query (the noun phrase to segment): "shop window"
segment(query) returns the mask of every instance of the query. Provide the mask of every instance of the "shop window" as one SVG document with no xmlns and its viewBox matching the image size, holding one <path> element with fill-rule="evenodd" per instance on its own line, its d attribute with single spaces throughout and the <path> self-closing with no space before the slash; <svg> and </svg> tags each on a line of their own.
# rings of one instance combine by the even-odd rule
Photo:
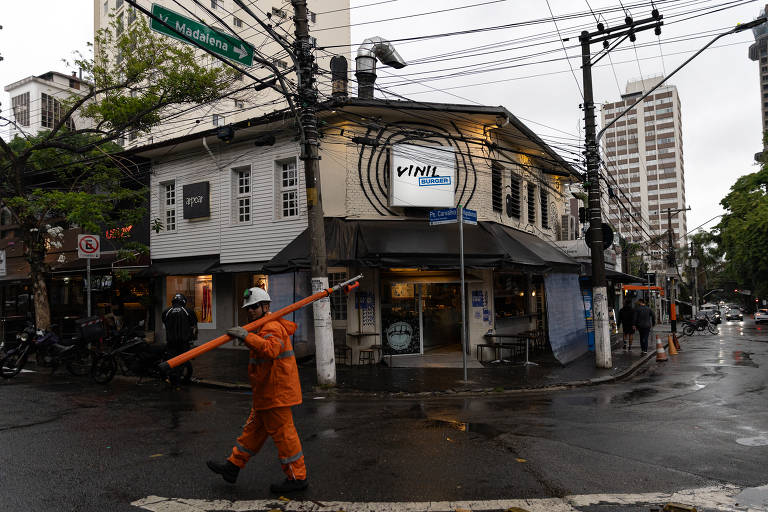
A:
<svg viewBox="0 0 768 512">
<path fill-rule="evenodd" d="M 181 293 L 187 298 L 187 306 L 195 312 L 197 316 L 199 324 L 211 324 L 206 327 L 213 327 L 214 319 L 214 309 L 212 275 L 189 275 L 185 276 L 168 276 L 166 279 L 166 302 L 165 307 L 170 306 L 173 296 L 177 293 Z"/>
<path fill-rule="evenodd" d="M 528 224 L 536 225 L 536 222 L 535 193 L 536 189 L 535 185 L 531 183 L 527 183 L 527 204 Z"/>
<path fill-rule="evenodd" d="M 510 186 L 509 203 L 507 209 L 508 216 L 518 219 L 520 219 L 521 213 L 521 186 L 520 179 L 516 176 L 513 175 L 511 181 Z"/>
<path fill-rule="evenodd" d="M 498 328 L 499 321 L 513 319 L 522 317 L 526 315 L 526 293 L 527 289 L 525 277 L 522 275 L 507 273 L 496 273 L 494 276 L 494 310 Z"/>
<path fill-rule="evenodd" d="M 548 193 L 542 186 L 540 189 L 540 198 L 541 220 L 542 228 L 547 229 L 549 228 L 548 207 L 549 204 L 548 199 Z"/>
<path fill-rule="evenodd" d="M 286 218 L 295 217 L 299 215 L 298 198 L 298 171 L 295 158 L 275 162 L 276 163 L 277 195 L 277 213 L 279 218 Z"/>
<path fill-rule="evenodd" d="M 232 168 L 233 190 L 233 208 L 232 217 L 234 222 L 239 223 L 247 223 L 251 222 L 251 170 L 250 166 Z"/>
<path fill-rule="evenodd" d="M 347 295 L 343 293 L 335 293 L 330 295 L 332 321 L 339 321 L 343 322 L 347 320 Z M 336 272 L 330 271 L 329 274 L 329 286 L 332 287 L 347 280 L 347 272 L 345 271 Z"/>
<path fill-rule="evenodd" d="M 502 212 L 502 172 L 503 166 L 495 161 L 492 162 L 491 177 L 492 178 L 491 185 L 491 199 L 493 211 Z"/>
<path fill-rule="evenodd" d="M 176 197 L 175 182 L 169 182 L 161 184 L 165 227 L 166 232 L 172 232 L 176 231 Z"/>
</svg>

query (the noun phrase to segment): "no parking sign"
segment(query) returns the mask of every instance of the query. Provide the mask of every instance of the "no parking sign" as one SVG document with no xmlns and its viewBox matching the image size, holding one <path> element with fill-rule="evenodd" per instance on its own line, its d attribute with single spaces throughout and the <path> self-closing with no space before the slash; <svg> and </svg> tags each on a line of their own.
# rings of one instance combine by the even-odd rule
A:
<svg viewBox="0 0 768 512">
<path fill-rule="evenodd" d="M 78 235 L 78 257 L 88 259 L 100 259 L 100 235 L 93 235 L 87 234 L 85 235 Z"/>
</svg>

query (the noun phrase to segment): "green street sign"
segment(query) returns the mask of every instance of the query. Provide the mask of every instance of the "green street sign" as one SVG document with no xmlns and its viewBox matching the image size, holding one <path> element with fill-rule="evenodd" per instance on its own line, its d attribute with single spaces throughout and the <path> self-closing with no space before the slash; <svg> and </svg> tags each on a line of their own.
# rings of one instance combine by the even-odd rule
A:
<svg viewBox="0 0 768 512">
<path fill-rule="evenodd" d="M 172 29 L 167 27 L 155 19 L 151 19 L 151 29 L 190 44 L 190 42 L 178 33 L 181 33 L 213 52 L 247 66 L 251 66 L 253 61 L 254 47 L 235 38 L 215 30 L 205 25 L 182 16 L 157 4 L 152 4 L 152 14 L 167 23 Z"/>
</svg>

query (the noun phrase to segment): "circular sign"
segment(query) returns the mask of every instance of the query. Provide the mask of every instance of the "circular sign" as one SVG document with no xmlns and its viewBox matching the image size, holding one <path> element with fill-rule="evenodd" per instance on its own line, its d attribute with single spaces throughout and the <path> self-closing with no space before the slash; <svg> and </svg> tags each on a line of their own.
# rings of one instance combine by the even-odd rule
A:
<svg viewBox="0 0 768 512">
<path fill-rule="evenodd" d="M 81 251 L 87 254 L 92 254 L 96 253 L 99 249 L 99 240 L 97 236 L 91 235 L 85 235 L 79 240 L 78 244 Z"/>
<path fill-rule="evenodd" d="M 602 223 L 602 241 L 604 249 L 608 249 L 613 243 L 614 234 L 613 230 L 610 225 L 606 223 Z M 585 235 L 586 243 L 591 246 L 592 237 L 591 228 L 587 230 Z"/>
</svg>

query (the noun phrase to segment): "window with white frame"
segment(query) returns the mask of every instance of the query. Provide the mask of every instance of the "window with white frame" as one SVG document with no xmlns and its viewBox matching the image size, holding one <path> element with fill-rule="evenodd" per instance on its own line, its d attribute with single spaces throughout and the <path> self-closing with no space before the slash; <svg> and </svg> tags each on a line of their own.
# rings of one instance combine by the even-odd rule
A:
<svg viewBox="0 0 768 512">
<path fill-rule="evenodd" d="M 13 97 L 12 98 L 12 107 L 16 123 L 22 126 L 30 126 L 30 118 L 29 114 L 30 110 L 30 92 L 26 92 Z"/>
<path fill-rule="evenodd" d="M 225 116 L 220 114 L 212 114 L 212 122 L 213 126 L 223 126 L 225 123 Z"/>
<path fill-rule="evenodd" d="M 347 320 L 347 295 L 343 293 L 335 293 L 330 296 L 332 321 L 342 322 Z M 347 272 L 344 270 L 329 270 L 329 286 L 332 287 L 347 280 Z"/>
<path fill-rule="evenodd" d="M 237 223 L 247 223 L 251 222 L 251 190 L 252 186 L 251 179 L 251 170 L 250 166 L 240 166 L 232 169 L 233 189 L 233 221 Z"/>
<path fill-rule="evenodd" d="M 161 188 L 164 213 L 165 229 L 168 232 L 176 231 L 176 193 L 175 182 L 172 181 L 161 184 Z"/>
<path fill-rule="evenodd" d="M 286 218 L 298 216 L 299 210 L 298 170 L 295 157 L 290 159 L 282 160 L 276 162 L 277 200 L 277 213 L 279 218 Z"/>
</svg>

